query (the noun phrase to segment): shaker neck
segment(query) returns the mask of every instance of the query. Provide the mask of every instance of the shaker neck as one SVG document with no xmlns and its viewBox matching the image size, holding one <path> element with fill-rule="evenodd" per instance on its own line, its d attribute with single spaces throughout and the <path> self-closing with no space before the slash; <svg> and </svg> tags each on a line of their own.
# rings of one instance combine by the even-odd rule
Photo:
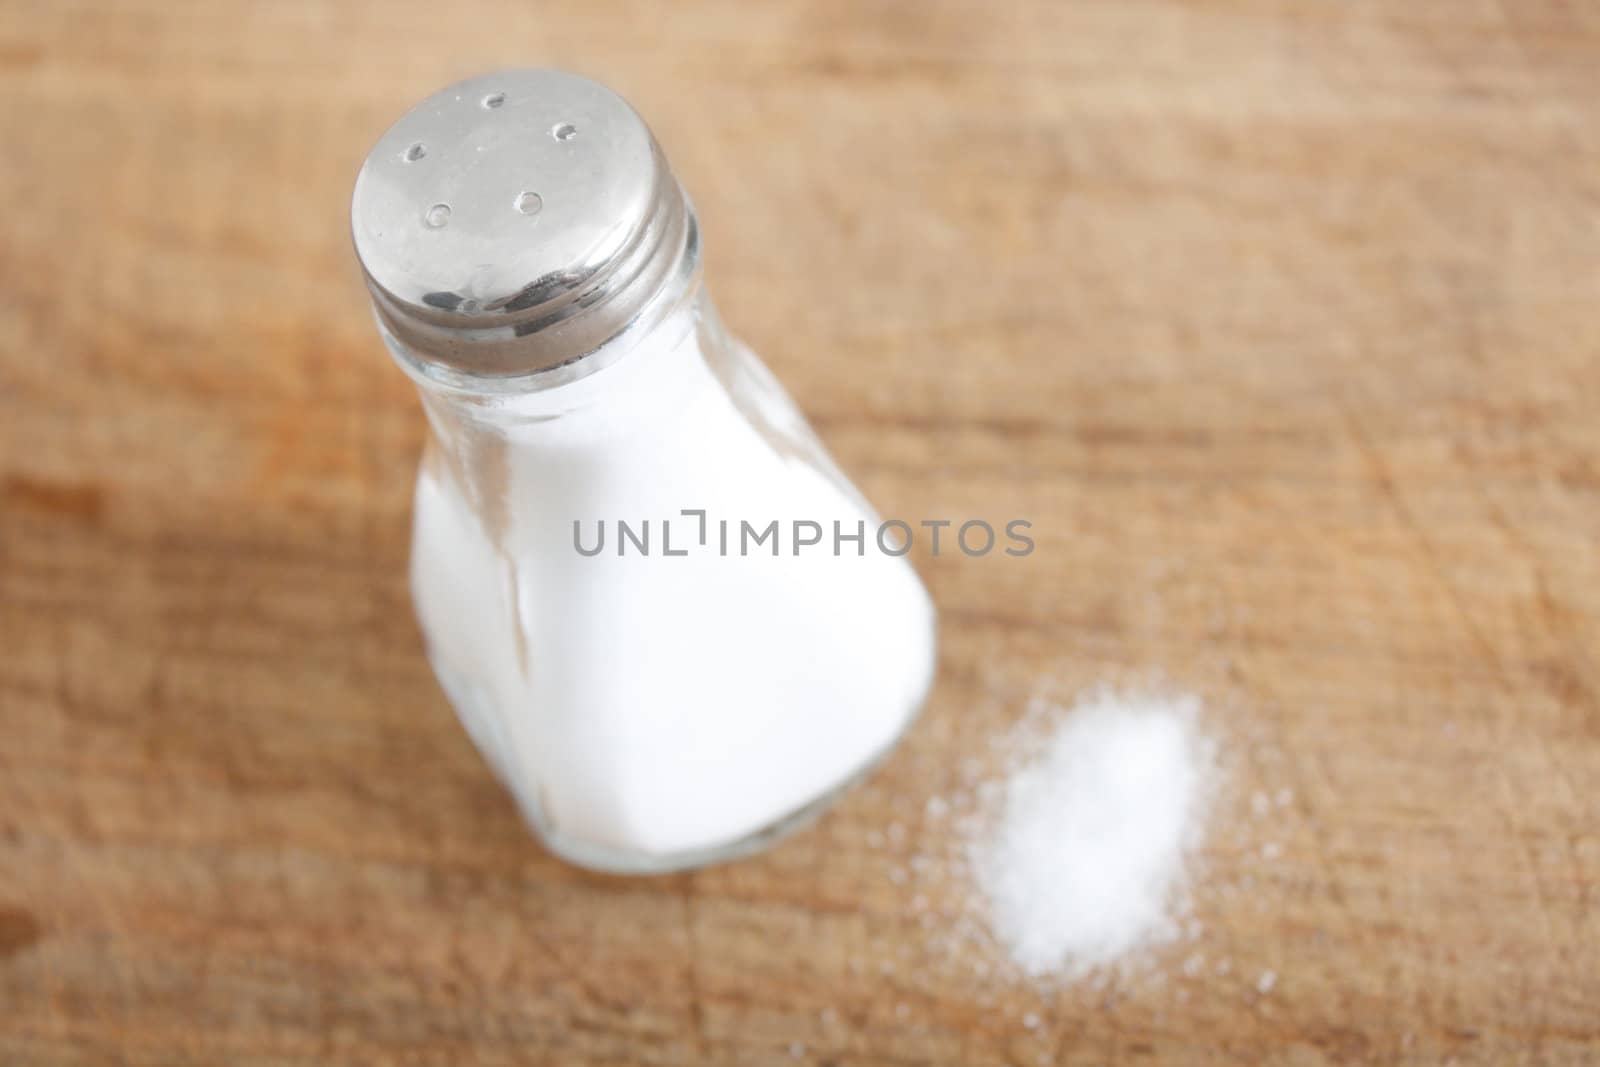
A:
<svg viewBox="0 0 1600 1067">
<path fill-rule="evenodd" d="M 651 423 L 676 406 L 686 368 L 706 361 L 720 326 L 699 272 L 664 297 L 660 307 L 585 357 L 586 373 L 565 377 L 546 372 L 515 379 L 492 379 L 490 389 L 475 381 L 464 383 L 418 372 L 386 333 L 384 337 L 395 359 L 408 369 L 436 431 L 445 425 L 470 426 L 499 437 L 535 440 L 547 438 L 557 419 L 571 427 L 595 416 L 613 425 L 624 420 L 642 425 Z"/>
<path fill-rule="evenodd" d="M 375 295 L 374 315 L 380 336 L 391 356 L 424 395 L 474 406 L 518 406 L 517 398 L 557 392 L 570 394 L 578 383 L 622 360 L 655 348 L 660 334 L 673 332 L 675 324 L 686 317 L 705 296 L 698 226 L 691 206 L 685 197 L 681 238 L 667 248 L 657 248 L 655 258 L 634 282 L 642 291 L 631 295 L 635 310 L 611 329 L 596 329 L 604 320 L 587 318 L 581 309 L 567 321 L 558 320 L 531 333 L 497 339 L 508 347 L 528 346 L 559 353 L 550 366 L 514 373 L 489 373 L 463 366 L 459 360 L 442 356 L 439 348 L 420 342 L 416 333 L 401 326 Z"/>
</svg>

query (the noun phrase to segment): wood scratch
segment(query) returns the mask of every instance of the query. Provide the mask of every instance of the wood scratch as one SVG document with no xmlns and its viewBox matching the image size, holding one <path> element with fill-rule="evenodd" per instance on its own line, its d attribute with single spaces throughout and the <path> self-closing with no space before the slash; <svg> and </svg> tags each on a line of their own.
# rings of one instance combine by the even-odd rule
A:
<svg viewBox="0 0 1600 1067">
<path fill-rule="evenodd" d="M 699 973 L 699 948 L 694 919 L 695 910 L 695 877 L 692 872 L 682 875 L 680 899 L 683 929 L 687 951 L 686 979 L 689 991 L 693 1030 L 697 1050 L 703 1061 L 709 1050 L 709 1037 L 706 1025 L 705 1008 Z"/>
</svg>

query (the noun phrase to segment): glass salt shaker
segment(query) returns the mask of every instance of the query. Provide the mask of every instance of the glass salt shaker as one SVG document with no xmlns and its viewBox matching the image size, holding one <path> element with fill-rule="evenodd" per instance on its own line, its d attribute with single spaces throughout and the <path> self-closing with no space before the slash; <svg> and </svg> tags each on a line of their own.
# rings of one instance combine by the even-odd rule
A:
<svg viewBox="0 0 1600 1067">
<path fill-rule="evenodd" d="M 399 120 L 372 149 L 354 185 L 353 235 L 385 345 L 417 386 L 431 429 L 416 486 L 411 573 L 412 596 L 434 672 L 473 741 L 553 852 L 584 866 L 624 872 L 666 871 L 725 859 L 758 848 L 824 805 L 886 754 L 916 716 L 931 683 L 935 658 L 935 611 L 896 537 L 834 465 L 793 402 L 754 354 L 724 332 L 702 284 L 696 216 L 644 121 L 615 93 L 573 74 L 519 70 L 475 78 L 439 92 Z"/>
</svg>

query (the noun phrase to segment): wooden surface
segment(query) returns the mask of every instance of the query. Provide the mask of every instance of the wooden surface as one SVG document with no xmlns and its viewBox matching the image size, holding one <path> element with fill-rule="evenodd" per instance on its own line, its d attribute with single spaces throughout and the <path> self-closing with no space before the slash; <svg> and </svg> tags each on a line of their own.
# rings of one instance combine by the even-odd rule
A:
<svg viewBox="0 0 1600 1067">
<path fill-rule="evenodd" d="M 10 1064 L 664 1064 L 1593 1063 L 1600 1054 L 1600 12 L 1591 3 L 1380 0 L 745 4 L 83 3 L 0 3 L 0 1063 Z M 409 497 L 423 425 L 411 387 L 379 350 L 347 239 L 348 188 L 369 144 L 407 105 L 448 81 L 489 67 L 558 64 L 610 81 L 649 117 L 702 212 L 710 281 L 725 315 L 786 381 L 842 461 L 888 514 L 1033 519 L 1039 547 L 1027 560 L 920 559 L 943 614 L 941 674 L 928 714 L 890 764 L 813 828 L 757 860 L 662 880 L 602 879 L 559 864 L 535 846 L 455 722 L 425 668 L 404 587 Z M 1000 732 L 1034 691 L 1151 675 L 1207 696 L 1233 771 L 1196 892 L 1203 932 L 1158 961 L 1158 978 L 1042 990 L 982 972 L 981 960 L 939 946 L 963 905 L 957 875 L 901 878 L 910 857 L 954 850 L 926 800 L 960 795 L 959 760 Z"/>
</svg>

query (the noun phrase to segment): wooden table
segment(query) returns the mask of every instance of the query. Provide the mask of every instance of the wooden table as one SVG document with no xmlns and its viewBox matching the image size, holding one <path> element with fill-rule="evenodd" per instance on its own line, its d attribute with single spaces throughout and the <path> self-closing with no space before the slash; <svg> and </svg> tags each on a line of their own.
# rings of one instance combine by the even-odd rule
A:
<svg viewBox="0 0 1600 1067">
<path fill-rule="evenodd" d="M 1591 1063 L 1600 1058 L 1600 12 L 1589 2 L 1316 1 L 739 4 L 10 2 L 0 6 L 0 1056 L 4 1064 L 678 1064 Z M 348 191 L 365 149 L 402 109 L 444 83 L 488 67 L 570 66 L 613 84 L 646 113 L 700 207 L 712 287 L 729 322 L 764 354 L 883 512 L 1034 520 L 1038 551 L 1024 560 L 920 559 L 943 615 L 940 678 L 927 715 L 892 761 L 815 826 L 758 859 L 678 877 L 628 881 L 583 874 L 542 853 L 465 739 L 425 667 L 404 586 L 409 500 L 423 426 L 412 389 L 379 349 L 347 237 Z M 960 757 L 1006 729 L 1032 693 L 1151 678 L 1206 696 L 1232 775 L 1194 888 L 1203 930 L 1140 977 L 1038 990 L 937 945 L 964 905 L 958 877 L 895 878 L 913 855 L 953 851 L 927 800 L 960 794 Z"/>
</svg>

